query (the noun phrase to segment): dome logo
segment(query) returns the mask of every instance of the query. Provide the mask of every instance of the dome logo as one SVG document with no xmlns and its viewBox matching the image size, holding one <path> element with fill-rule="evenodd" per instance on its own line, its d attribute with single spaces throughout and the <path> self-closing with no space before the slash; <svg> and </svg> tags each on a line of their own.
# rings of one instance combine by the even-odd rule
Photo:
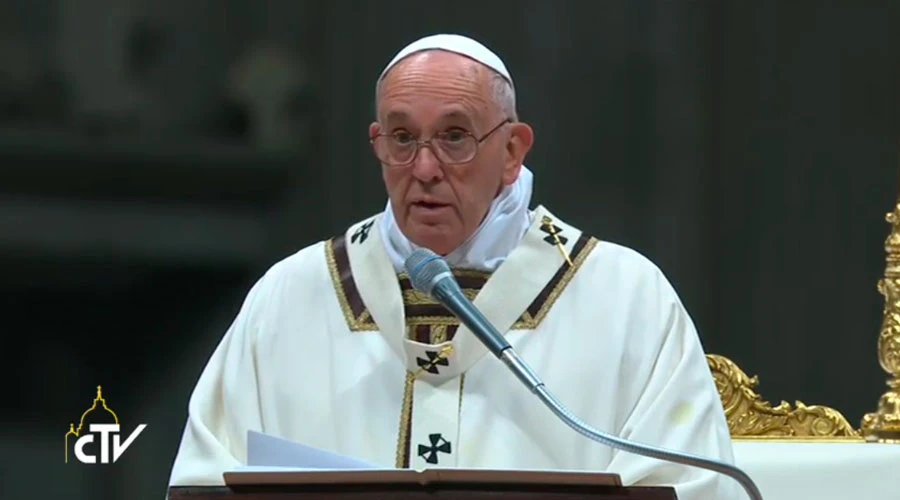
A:
<svg viewBox="0 0 900 500">
<path fill-rule="evenodd" d="M 70 449 L 74 448 L 75 459 L 84 464 L 104 464 L 115 463 L 127 449 L 146 428 L 147 424 L 139 424 L 123 442 L 121 438 L 119 419 L 115 412 L 108 407 L 106 401 L 103 397 L 101 386 L 97 386 L 97 394 L 92 406 L 83 413 L 77 428 L 74 423 L 70 423 L 70 428 L 65 437 L 65 463 L 69 462 Z M 86 419 L 90 414 L 91 420 L 103 419 L 107 422 L 89 423 L 85 429 Z"/>
</svg>

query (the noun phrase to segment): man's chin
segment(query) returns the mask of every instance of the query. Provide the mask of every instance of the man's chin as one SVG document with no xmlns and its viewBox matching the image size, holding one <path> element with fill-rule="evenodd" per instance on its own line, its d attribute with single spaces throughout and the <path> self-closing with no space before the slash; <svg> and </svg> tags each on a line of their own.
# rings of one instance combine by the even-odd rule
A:
<svg viewBox="0 0 900 500">
<path fill-rule="evenodd" d="M 453 236 L 455 232 L 448 224 L 432 224 L 410 221 L 405 232 L 408 239 L 418 246 L 426 248 L 442 256 L 449 254 L 461 243 L 458 238 Z"/>
</svg>

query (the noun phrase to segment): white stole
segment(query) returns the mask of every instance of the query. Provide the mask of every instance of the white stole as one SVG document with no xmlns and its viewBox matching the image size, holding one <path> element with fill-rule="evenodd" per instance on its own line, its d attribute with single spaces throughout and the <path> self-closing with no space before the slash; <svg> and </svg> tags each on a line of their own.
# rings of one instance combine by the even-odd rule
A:
<svg viewBox="0 0 900 500">
<path fill-rule="evenodd" d="M 380 334 L 413 376 L 407 395 L 412 399 L 408 449 L 409 465 L 413 468 L 451 467 L 456 463 L 463 385 L 462 375 L 489 351 L 463 324 L 459 326 L 452 340 L 436 344 L 424 344 L 411 339 L 406 326 L 402 293 L 381 231 L 376 231 L 367 238 L 352 238 L 381 220 L 385 214 L 380 215 L 351 227 L 346 234 L 348 263 L 357 290 Z M 592 246 L 581 252 L 575 248 L 582 237 L 581 231 L 557 219 L 540 205 L 535 211 L 533 220 L 513 250 L 491 276 L 473 302 L 499 331 L 506 333 L 560 272 L 574 273 Z M 553 303 L 550 297 L 542 307 L 548 307 Z M 568 264 L 568 256 L 572 257 L 573 265 Z"/>
</svg>

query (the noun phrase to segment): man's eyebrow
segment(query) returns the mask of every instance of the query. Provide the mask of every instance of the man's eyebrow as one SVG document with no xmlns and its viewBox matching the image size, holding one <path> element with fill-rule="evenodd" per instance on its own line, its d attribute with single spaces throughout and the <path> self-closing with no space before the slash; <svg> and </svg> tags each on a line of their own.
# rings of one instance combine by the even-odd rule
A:
<svg viewBox="0 0 900 500">
<path fill-rule="evenodd" d="M 459 109 L 454 109 L 444 113 L 439 117 L 438 122 L 442 122 L 453 121 L 464 124 L 470 128 L 474 126 L 474 122 L 469 113 Z M 387 113 L 383 122 L 386 124 L 406 122 L 410 120 L 410 115 L 408 112 L 400 110 L 394 110 Z"/>
<path fill-rule="evenodd" d="M 460 110 L 452 110 L 442 115 L 440 119 L 446 120 L 451 119 L 456 120 L 471 121 L 471 120 L 468 114 Z"/>
<path fill-rule="evenodd" d="M 462 110 L 452 110 L 445 113 L 440 117 L 439 121 L 443 122 L 452 121 L 463 124 L 470 129 L 474 127 L 474 121 L 470 115 Z"/>
<path fill-rule="evenodd" d="M 407 112 L 401 111 L 392 111 L 387 114 L 385 118 L 385 122 L 403 121 L 407 120 L 409 116 Z"/>
</svg>

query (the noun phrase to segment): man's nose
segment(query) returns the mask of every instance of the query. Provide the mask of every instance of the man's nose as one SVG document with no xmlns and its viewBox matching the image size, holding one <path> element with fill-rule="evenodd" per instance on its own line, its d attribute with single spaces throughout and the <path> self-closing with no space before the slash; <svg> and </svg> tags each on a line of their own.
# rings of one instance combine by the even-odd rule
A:
<svg viewBox="0 0 900 500">
<path fill-rule="evenodd" d="M 423 182 L 429 182 L 442 179 L 444 174 L 442 169 L 440 160 L 435 155 L 430 145 L 423 145 L 418 149 L 416 157 L 413 162 L 412 171 L 414 177 Z"/>
</svg>

